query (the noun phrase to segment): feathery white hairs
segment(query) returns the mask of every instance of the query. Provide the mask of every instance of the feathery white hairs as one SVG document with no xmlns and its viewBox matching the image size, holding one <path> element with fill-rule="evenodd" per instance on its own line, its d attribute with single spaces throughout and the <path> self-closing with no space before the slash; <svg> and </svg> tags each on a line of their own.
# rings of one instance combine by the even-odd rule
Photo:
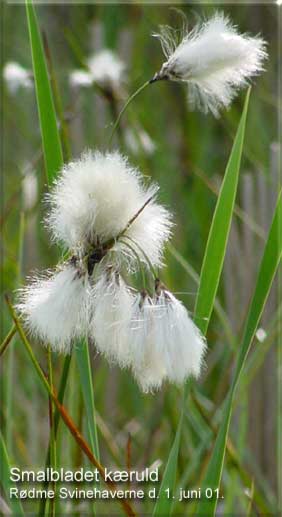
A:
<svg viewBox="0 0 282 517">
<path fill-rule="evenodd" d="M 109 141 L 111 143 L 122 116 L 131 102 L 149 85 L 164 79 L 188 83 L 188 101 L 192 109 L 198 108 L 206 114 L 210 111 L 217 118 L 221 109 L 230 105 L 240 88 L 246 86 L 251 78 L 259 74 L 263 69 L 263 62 L 267 59 L 266 43 L 262 38 L 249 36 L 245 34 L 239 34 L 237 27 L 232 24 L 228 17 L 221 12 L 216 12 L 214 16 L 208 20 L 198 24 L 189 32 L 186 20 L 181 32 L 168 26 L 160 26 L 160 33 L 152 34 L 160 40 L 164 54 L 167 60 L 153 78 L 147 81 L 129 97 L 119 114 L 113 126 Z"/>
<path fill-rule="evenodd" d="M 218 11 L 213 17 L 201 24 L 196 25 L 190 32 L 186 29 L 180 42 L 178 42 L 177 32 L 169 27 L 165 26 L 160 26 L 160 34 L 153 34 L 160 39 L 163 51 L 167 59 L 151 82 L 166 79 L 177 81 L 183 81 L 188 83 L 188 98 L 192 108 L 199 108 L 206 113 L 210 111 L 217 117 L 221 108 L 228 107 L 240 88 L 246 86 L 250 78 L 260 73 L 263 69 L 263 63 L 267 56 L 265 41 L 261 38 L 238 33 L 237 27 L 232 24 L 228 17 Z"/>
<path fill-rule="evenodd" d="M 147 291 L 137 292 L 126 284 L 121 273 L 123 267 L 132 272 L 141 266 L 147 267 L 150 273 L 157 267 L 162 267 L 163 248 L 171 233 L 172 222 L 170 213 L 156 202 L 157 184 L 146 185 L 139 171 L 129 165 L 127 159 L 118 153 L 85 152 L 81 158 L 64 166 L 47 197 L 50 208 L 45 221 L 55 241 L 63 243 L 72 257 L 54 271 L 32 279 L 28 286 L 20 290 L 17 308 L 32 335 L 51 346 L 54 350 L 66 353 L 70 352 L 73 342 L 86 335 L 94 340 L 97 350 L 111 362 L 131 369 L 143 392 L 159 389 L 164 380 L 181 384 L 190 374 L 198 377 L 205 349 L 205 341 L 191 320 L 184 306 L 156 279 L 156 291 L 151 297 Z"/>
</svg>

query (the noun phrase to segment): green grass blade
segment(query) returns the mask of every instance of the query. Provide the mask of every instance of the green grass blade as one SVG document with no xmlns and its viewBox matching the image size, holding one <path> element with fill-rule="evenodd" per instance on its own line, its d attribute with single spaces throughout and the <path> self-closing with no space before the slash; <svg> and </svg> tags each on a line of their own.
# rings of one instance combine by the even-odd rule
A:
<svg viewBox="0 0 282 517">
<path fill-rule="evenodd" d="M 232 217 L 236 194 L 242 153 L 249 99 L 250 93 L 250 88 L 247 93 L 243 111 L 227 166 L 223 182 L 221 187 L 216 206 L 210 230 L 201 272 L 195 310 L 195 321 L 203 333 L 206 334 L 210 318 L 214 305 L 215 299 L 223 264 Z M 172 491 L 176 475 L 178 451 L 183 419 L 182 415 L 179 421 L 177 433 L 170 453 L 159 495 L 159 499 L 155 507 L 158 513 L 154 513 L 154 515 L 170 515 L 173 499 L 164 499 L 163 492 L 168 487 L 168 482 Z M 188 382 L 184 388 L 183 401 L 183 411 L 185 407 L 188 390 Z"/>
<path fill-rule="evenodd" d="M 279 233 L 281 228 L 282 216 L 282 198 L 280 193 L 274 217 L 264 251 L 258 275 L 255 289 L 248 313 L 241 347 L 232 384 L 223 408 L 223 418 L 219 433 L 217 437 L 212 455 L 207 470 L 203 483 L 203 487 L 215 488 L 219 487 L 223 466 L 226 444 L 233 405 L 234 397 L 247 356 L 250 347 L 262 314 L 270 289 L 282 255 L 282 240 Z M 197 508 L 197 515 L 214 516 L 217 504 L 217 499 L 209 500 L 202 499 Z"/>
<path fill-rule="evenodd" d="M 201 270 L 199 287 L 196 301 L 195 314 L 195 320 L 201 331 L 205 334 L 207 330 L 212 311 L 214 306 L 214 302 L 222 270 L 231 223 L 237 188 L 245 131 L 246 120 L 250 93 L 250 88 L 247 93 L 241 118 L 223 180 L 213 217 Z"/>
<path fill-rule="evenodd" d="M 0 453 L 1 475 L 1 483 L 3 487 L 4 491 L 9 502 L 9 506 L 11 507 L 13 515 L 24 515 L 24 512 L 20 500 L 15 498 L 10 498 L 10 490 L 13 486 L 10 480 L 10 474 L 11 466 L 9 460 L 8 454 L 6 448 L 3 437 L 0 431 Z"/>
<path fill-rule="evenodd" d="M 234 338 L 228 317 L 225 311 L 220 303 L 218 299 L 215 298 L 214 303 L 214 310 L 217 315 L 220 322 L 224 331 L 229 344 L 233 348 L 235 347 Z M 170 253 L 175 259 L 182 268 L 186 271 L 189 276 L 196 284 L 198 287 L 200 280 L 200 278 L 198 274 L 178 250 L 177 250 L 170 244 L 168 244 L 167 248 Z"/>
<path fill-rule="evenodd" d="M 7 382 L 5 406 L 6 406 L 6 437 L 5 437 L 8 449 L 10 454 L 13 454 L 12 432 L 14 420 L 13 415 L 13 398 L 14 378 L 13 374 L 14 368 L 14 340 L 12 340 L 8 349 L 6 358 L 7 366 L 6 373 L 7 371 Z M 24 242 L 25 222 L 24 213 L 20 212 L 19 228 L 18 251 L 18 264 L 17 279 L 16 288 L 21 283 L 23 260 L 23 248 Z"/>
<path fill-rule="evenodd" d="M 173 501 L 173 492 L 175 487 L 177 466 L 179 450 L 181 434 L 183 417 L 183 411 L 180 418 L 180 426 L 179 424 L 174 441 L 171 449 L 161 485 L 158 496 L 158 499 L 153 512 L 153 517 L 162 516 L 167 516 L 167 517 L 171 514 Z"/>
<path fill-rule="evenodd" d="M 34 8 L 31 2 L 26 0 L 26 10 L 30 41 L 37 102 L 42 140 L 42 144 L 45 163 L 47 181 L 49 185 L 63 164 L 63 157 L 61 143 L 58 129 L 56 113 L 53 98 L 52 91 L 49 79 L 48 69 L 36 15 Z M 50 442 L 49 446 L 50 456 L 50 466 L 56 467 L 56 434 L 54 426 L 54 420 L 55 408 L 50 397 Z M 52 391 L 53 389 L 53 374 L 51 350 L 48 346 L 48 370 Z M 50 502 L 50 511 L 52 515 L 55 511 L 54 500 Z"/>
<path fill-rule="evenodd" d="M 62 151 L 52 93 L 48 75 L 48 71 L 44 54 L 42 41 L 33 4 L 26 0 L 26 9 L 31 47 L 34 76 L 36 89 L 36 93 L 39 116 L 41 131 L 45 163 L 48 183 L 51 183 L 63 163 L 63 158 Z"/>
<path fill-rule="evenodd" d="M 80 377 L 80 381 L 83 395 L 84 402 L 86 410 L 88 427 L 90 443 L 94 454 L 99 461 L 99 450 L 97 428 L 95 414 L 94 393 L 92 379 L 88 344 L 86 339 L 78 345 L 77 345 L 75 349 L 76 359 L 78 367 Z"/>
</svg>

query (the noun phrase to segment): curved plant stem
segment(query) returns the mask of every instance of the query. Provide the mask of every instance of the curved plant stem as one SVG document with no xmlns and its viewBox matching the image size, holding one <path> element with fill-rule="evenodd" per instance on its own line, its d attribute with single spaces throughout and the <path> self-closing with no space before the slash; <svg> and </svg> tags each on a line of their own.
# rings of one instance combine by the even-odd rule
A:
<svg viewBox="0 0 282 517">
<path fill-rule="evenodd" d="M 71 361 L 71 355 L 67 355 L 64 361 L 63 370 L 60 383 L 58 395 L 57 397 L 59 402 L 62 404 L 64 400 L 64 398 L 69 372 Z M 55 440 L 57 437 L 58 428 L 60 420 L 60 414 L 57 408 L 55 408 L 54 415 L 53 424 L 54 433 L 55 435 Z M 45 515 L 45 508 L 47 500 L 46 498 L 41 498 L 40 502 L 38 514 L 40 516 Z M 45 463 L 45 472 L 48 467 L 50 463 L 51 443 L 51 437 L 50 435 L 48 448 Z M 43 481 L 41 489 L 48 489 L 49 484 L 48 481 Z"/>
<path fill-rule="evenodd" d="M 152 264 L 152 263 L 147 255 L 141 247 L 135 240 L 130 237 L 126 235 L 124 235 L 123 234 L 122 239 L 127 239 L 133 243 L 140 251 L 143 255 L 149 267 L 154 278 L 154 279 L 158 278 L 158 276 Z"/>
<path fill-rule="evenodd" d="M 16 326 L 14 324 L 12 327 L 5 338 L 4 339 L 0 346 L 0 357 L 3 355 L 6 350 L 14 335 L 16 334 L 17 330 Z"/>
<path fill-rule="evenodd" d="M 134 248 L 128 243 L 123 241 L 123 239 L 120 239 L 120 242 L 123 242 L 125 246 L 127 246 L 132 252 L 136 258 L 140 272 L 142 276 L 142 278 L 143 288 L 145 289 L 146 284 L 144 272 L 140 258 L 138 254 Z"/>
<path fill-rule="evenodd" d="M 127 108 L 137 95 L 143 91 L 150 83 L 151 85 L 151 80 L 147 81 L 132 94 L 128 99 L 119 114 L 114 124 L 109 140 L 109 147 L 111 147 L 113 137 L 123 114 L 126 110 Z"/>
</svg>

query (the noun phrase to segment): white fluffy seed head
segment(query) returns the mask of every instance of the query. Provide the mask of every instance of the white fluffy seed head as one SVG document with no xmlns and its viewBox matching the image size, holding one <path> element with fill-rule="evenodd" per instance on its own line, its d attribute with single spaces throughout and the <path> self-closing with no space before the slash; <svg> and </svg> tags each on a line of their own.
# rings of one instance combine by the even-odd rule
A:
<svg viewBox="0 0 282 517">
<path fill-rule="evenodd" d="M 138 296 L 134 307 L 130 331 L 131 353 L 131 365 L 134 376 L 144 392 L 153 391 L 159 389 L 165 380 L 181 385 L 190 376 L 198 377 L 200 373 L 206 348 L 205 340 L 189 316 L 187 311 L 180 301 L 175 298 L 170 292 L 162 288 L 157 296 L 150 298 L 147 294 Z"/>
<path fill-rule="evenodd" d="M 206 349 L 206 343 L 204 338 L 192 320 L 183 304 L 178 300 L 168 290 L 162 290 L 160 295 L 157 298 L 157 304 L 161 309 L 162 317 L 159 322 L 159 345 L 165 366 L 167 378 L 170 382 L 174 382 L 181 385 L 189 376 L 193 376 L 197 378 L 200 374 L 204 356 Z"/>
<path fill-rule="evenodd" d="M 113 364 L 117 364 L 121 367 L 128 366 L 130 362 L 129 329 L 133 303 L 133 295 L 121 277 L 116 271 L 109 270 L 104 272 L 93 288 L 91 293 L 91 297 L 93 309 L 93 316 L 90 324 L 89 333 L 95 343 L 97 349 L 101 353 Z"/>
<path fill-rule="evenodd" d="M 146 293 L 142 293 L 136 298 L 132 314 L 130 334 L 131 358 L 131 365 L 133 374 L 137 381 L 142 391 L 146 393 L 155 391 L 160 388 L 164 379 L 166 374 L 165 367 L 162 356 L 159 349 L 159 340 L 156 339 L 158 330 L 159 320 L 162 317 L 158 308 L 153 301 Z"/>
<path fill-rule="evenodd" d="M 171 234 L 171 229 L 172 225 L 171 214 L 164 207 L 153 201 L 151 201 L 124 233 L 124 237 L 116 242 L 114 249 L 121 253 L 122 256 L 128 259 L 128 267 L 135 264 L 137 255 L 143 264 L 148 268 L 148 260 L 154 266 L 159 268 L 163 266 L 163 249 Z"/>
<path fill-rule="evenodd" d="M 228 107 L 239 89 L 247 84 L 248 80 L 263 71 L 263 62 L 267 58 L 266 43 L 262 38 L 239 34 L 237 29 L 223 13 L 217 12 L 213 17 L 202 24 L 197 25 L 193 30 L 184 34 L 182 41 L 177 44 L 173 30 L 166 27 L 161 27 L 161 32 L 157 36 L 160 40 L 167 60 L 163 65 L 161 71 L 156 75 L 156 79 L 167 78 L 171 80 L 184 81 L 189 84 L 189 101 L 192 108 L 199 108 L 206 113 L 210 111 L 217 117 L 221 108 Z"/>
<path fill-rule="evenodd" d="M 114 91 L 120 88 L 124 78 L 125 64 L 119 59 L 117 55 L 108 49 L 104 49 L 97 53 L 92 56 L 87 62 L 92 80 L 102 88 L 108 90 Z"/>
<path fill-rule="evenodd" d="M 13 94 L 17 92 L 21 88 L 28 88 L 26 89 L 32 88 L 33 82 L 31 76 L 31 72 L 22 67 L 21 65 L 15 62 L 9 62 L 4 65 L 3 71 L 3 77 L 7 84 L 9 91 Z"/>
<path fill-rule="evenodd" d="M 88 322 L 88 299 L 87 274 L 80 269 L 70 264 L 65 264 L 60 271 L 52 272 L 50 271 L 41 276 L 32 278 L 29 284 L 20 290 L 18 294 L 19 299 L 16 308 L 22 317 L 27 328 L 32 335 L 41 341 L 46 345 L 50 344 L 53 350 L 64 353 L 69 353 L 71 349 L 72 341 L 86 335 Z"/>
<path fill-rule="evenodd" d="M 79 160 L 70 163 L 64 167 L 54 187 L 48 195 L 50 206 L 50 211 L 46 219 L 47 225 L 50 229 L 55 240 L 61 242 L 67 247 L 73 249 L 81 248 L 86 250 L 89 245 L 103 244 L 118 237 L 125 230 L 124 235 L 128 236 L 144 249 L 154 265 L 160 265 L 163 245 L 170 235 L 171 221 L 169 213 L 153 200 L 158 189 L 156 185 L 146 187 L 139 171 L 129 165 L 128 160 L 117 152 L 103 154 L 99 152 L 85 152 Z M 117 253 L 125 253 L 131 263 L 136 261 L 136 257 L 124 243 L 116 242 L 115 249 Z M 135 216 L 150 198 L 151 200 L 133 221 Z M 138 247 L 137 253 L 144 263 L 144 256 Z"/>
</svg>

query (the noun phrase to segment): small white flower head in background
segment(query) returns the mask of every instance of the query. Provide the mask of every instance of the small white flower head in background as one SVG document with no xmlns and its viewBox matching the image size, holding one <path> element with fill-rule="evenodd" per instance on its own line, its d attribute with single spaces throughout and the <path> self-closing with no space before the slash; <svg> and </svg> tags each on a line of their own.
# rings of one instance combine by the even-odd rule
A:
<svg viewBox="0 0 282 517">
<path fill-rule="evenodd" d="M 267 334 L 265 330 L 261 327 L 257 329 L 256 334 L 255 334 L 258 341 L 262 343 L 263 342 L 264 342 L 267 337 Z"/>
<path fill-rule="evenodd" d="M 159 34 L 154 35 L 160 39 L 162 48 L 167 60 L 162 66 L 161 70 L 154 77 L 151 82 L 164 79 L 187 82 L 188 86 L 188 98 L 192 108 L 198 108 L 205 112 L 211 111 L 217 117 L 220 109 L 229 106 L 239 89 L 247 85 L 250 78 L 259 74 L 263 69 L 263 63 L 267 56 L 265 41 L 261 38 L 238 33 L 237 27 L 233 25 L 227 16 L 220 12 L 216 12 L 214 16 L 208 20 L 198 24 L 190 32 L 186 29 L 179 43 L 176 31 L 166 26 L 161 26 Z"/>
<path fill-rule="evenodd" d="M 27 168 L 27 172 L 24 175 L 22 182 L 22 191 L 23 205 L 25 210 L 32 210 L 34 207 L 38 199 L 38 176 L 34 170 Z"/>
<path fill-rule="evenodd" d="M 18 295 L 18 303 L 16 307 L 23 319 L 31 335 L 46 344 L 50 344 L 53 350 L 59 352 L 66 353 L 70 352 L 73 340 L 85 336 L 87 331 L 88 317 L 88 302 L 87 273 L 80 264 L 68 263 L 62 266 L 56 272 L 48 271 L 40 276 L 36 276 L 32 278 L 27 286 L 19 290 Z"/>
<path fill-rule="evenodd" d="M 5 81 L 10 92 L 15 95 L 20 88 L 24 88 L 29 89 L 33 87 L 33 81 L 31 72 L 22 67 L 21 65 L 16 62 L 7 62 L 3 69 L 3 77 Z"/>
<path fill-rule="evenodd" d="M 93 82 L 97 84 L 102 88 L 106 90 L 114 91 L 120 88 L 124 79 L 125 65 L 123 61 L 113 52 L 107 49 L 104 49 L 90 57 L 87 62 Z"/>
<path fill-rule="evenodd" d="M 103 49 L 92 56 L 86 62 L 88 70 L 74 70 L 70 73 L 69 80 L 71 86 L 76 87 L 88 87 L 95 84 L 107 94 L 112 96 L 118 94 L 123 84 L 125 77 L 125 63 L 113 52 L 107 49 Z"/>
<path fill-rule="evenodd" d="M 92 82 L 92 79 L 90 73 L 86 71 L 78 69 L 79 70 L 74 70 L 70 73 L 69 80 L 71 86 L 74 87 L 87 87 L 91 86 Z"/>
<path fill-rule="evenodd" d="M 143 129 L 139 128 L 135 131 L 130 128 L 126 128 L 124 136 L 126 145 L 129 150 L 135 155 L 139 155 L 140 153 L 144 153 L 145 155 L 150 156 L 154 153 L 156 149 L 156 145 L 148 133 Z"/>
<path fill-rule="evenodd" d="M 129 164 L 127 159 L 117 152 L 108 153 L 92 152 L 86 152 L 77 160 L 65 165 L 48 197 L 50 208 L 46 221 L 55 241 L 61 242 L 68 248 L 74 250 L 106 245 L 110 241 L 115 241 L 113 249 L 117 258 L 126 255 L 129 261 L 136 262 L 136 253 L 140 256 L 140 260 L 144 263 L 144 258 L 138 246 L 144 250 L 153 264 L 158 267 L 162 265 L 162 258 L 163 248 L 170 235 L 172 223 L 170 213 L 155 201 L 158 188 L 155 184 L 146 186 L 140 172 Z M 133 241 L 129 247 L 125 242 L 126 237 Z M 123 233 L 123 240 L 117 239 Z M 131 249 L 132 245 L 135 249 L 135 255 Z"/>
</svg>

